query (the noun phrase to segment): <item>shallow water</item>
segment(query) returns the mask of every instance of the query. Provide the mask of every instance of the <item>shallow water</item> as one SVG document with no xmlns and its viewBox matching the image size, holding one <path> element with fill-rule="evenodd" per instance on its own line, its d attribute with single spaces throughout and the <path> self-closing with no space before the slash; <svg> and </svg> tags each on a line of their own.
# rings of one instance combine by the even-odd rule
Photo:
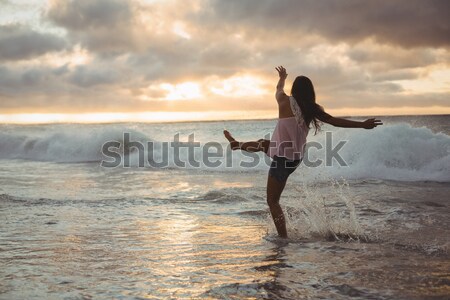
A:
<svg viewBox="0 0 450 300">
<path fill-rule="evenodd" d="M 398 156 L 392 154 L 383 166 L 388 174 L 374 172 L 374 176 L 367 176 L 359 160 L 353 160 L 349 169 L 329 168 L 311 170 L 302 165 L 290 178 L 282 197 L 288 220 L 289 241 L 277 238 L 265 202 L 265 185 L 267 169 L 262 165 L 251 171 L 241 170 L 122 168 L 109 169 L 101 168 L 98 163 L 67 163 L 33 158 L 39 153 L 27 151 L 28 158 L 3 158 L 0 168 L 0 279 L 0 299 L 284 299 L 447 299 L 450 294 L 450 204 L 448 200 L 450 184 L 446 179 L 448 166 L 437 166 L 432 159 L 412 169 L 407 158 L 394 165 Z M 435 156 L 440 155 L 438 147 L 448 145 L 448 136 L 409 127 L 393 127 L 384 130 L 384 138 L 396 130 L 418 134 L 417 145 L 428 139 Z M 19 133 L 36 137 L 36 128 L 9 131 Z M 206 128 L 199 124 L 189 125 L 208 138 Z M 44 127 L 40 134 L 45 136 L 56 129 Z M 442 162 L 448 159 L 448 153 L 434 159 Z M 79 157 L 76 151 L 58 156 Z M 251 122 L 243 132 L 259 125 Z M 7 157 L 6 148 L 2 145 L 0 154 Z M 413 150 L 406 148 L 402 156 L 408 156 Z M 383 149 L 373 149 L 371 155 L 375 155 Z M 42 159 L 52 151 L 38 154 Z M 427 177 L 441 179 L 424 181 Z M 390 180 L 394 176 L 400 176 L 398 180 Z"/>
<path fill-rule="evenodd" d="M 331 229 L 337 230 L 336 224 L 346 225 L 351 219 L 345 216 L 349 209 L 339 197 L 327 197 L 327 215 L 314 210 L 308 222 L 303 215 L 289 215 L 291 239 L 287 242 L 276 238 L 264 201 L 264 180 L 254 180 L 254 186 L 242 188 L 236 187 L 214 188 L 198 197 L 175 197 L 160 198 L 146 197 L 95 199 L 27 199 L 3 195 L 0 203 L 0 215 L 2 222 L 0 245 L 1 276 L 0 295 L 2 299 L 25 298 L 55 299 L 62 298 L 137 298 L 274 299 L 328 298 L 345 299 L 349 296 L 378 299 L 422 299 L 428 296 L 444 297 L 450 292 L 449 259 L 449 208 L 446 196 L 450 191 L 450 186 L 445 183 L 414 183 L 353 181 L 348 183 L 349 187 L 346 196 L 351 198 L 357 213 L 358 229 L 364 238 L 359 241 L 353 241 L 341 236 L 341 240 L 329 240 L 329 236 L 311 226 L 312 219 L 328 218 Z M 300 201 L 306 194 L 296 188 L 301 184 L 294 181 L 289 183 L 285 194 L 288 211 L 294 197 Z M 186 181 L 195 191 L 197 182 L 213 181 L 217 174 L 200 174 Z M 327 195 L 337 188 L 323 184 L 316 187 L 313 193 Z M 223 179 L 222 185 L 236 181 L 245 182 L 246 174 Z M 339 223 L 330 222 L 339 215 Z M 141 176 L 127 171 L 128 176 Z M 433 199 L 427 197 L 432 191 Z"/>
</svg>

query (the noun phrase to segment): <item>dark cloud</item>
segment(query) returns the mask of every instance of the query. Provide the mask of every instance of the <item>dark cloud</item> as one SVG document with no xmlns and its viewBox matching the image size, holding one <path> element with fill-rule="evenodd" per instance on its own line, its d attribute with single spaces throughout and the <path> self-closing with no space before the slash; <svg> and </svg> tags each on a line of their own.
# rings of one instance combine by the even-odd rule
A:
<svg viewBox="0 0 450 300">
<path fill-rule="evenodd" d="M 91 70 L 71 69 L 66 66 L 55 68 L 41 66 L 37 67 L 15 68 L 11 68 L 0 66 L 0 112 L 15 112 L 19 111 L 36 112 L 84 112 L 104 110 L 118 111 L 123 108 L 125 111 L 130 104 L 133 109 L 139 108 L 141 101 L 130 99 L 117 92 L 117 85 L 111 90 L 112 84 L 104 82 L 112 80 L 102 73 L 96 74 Z M 84 72 L 84 76 L 80 76 L 80 72 Z"/>
<path fill-rule="evenodd" d="M 211 41 L 205 38 L 199 37 L 193 41 L 169 36 L 160 37 L 154 38 L 154 43 L 148 45 L 146 50 L 138 53 L 133 53 L 129 54 L 127 63 L 131 66 L 136 73 L 144 75 L 145 79 L 151 81 L 157 80 L 161 81 L 178 82 L 185 80 L 192 80 L 201 79 L 207 76 L 216 75 L 227 77 L 242 70 L 244 68 L 253 68 L 251 57 L 252 50 L 244 46 L 234 44 L 225 38 L 221 41 Z"/>
<path fill-rule="evenodd" d="M 40 95 L 48 97 L 50 103 L 54 97 L 69 94 L 74 97 L 86 95 L 93 91 L 100 91 L 99 86 L 108 86 L 103 88 L 117 89 L 119 83 L 125 85 L 134 77 L 138 77 L 138 75 L 129 76 L 130 74 L 126 72 L 120 73 L 119 70 L 124 69 L 119 66 L 116 67 L 103 61 L 95 61 L 88 65 L 71 66 L 67 64 L 55 67 L 51 67 L 45 64 L 39 65 L 18 67 L 10 66 L 0 66 L 0 94 L 6 96 L 20 98 L 29 97 Z"/>
<path fill-rule="evenodd" d="M 128 1 L 116 0 L 99 0 L 95 1 L 79 0 L 73 0 L 69 1 L 59 1 L 55 2 L 49 11 L 48 16 L 58 24 L 66 28 L 78 31 L 100 28 L 114 28 L 118 25 L 127 24 L 132 17 Z"/>
<path fill-rule="evenodd" d="M 83 88 L 89 88 L 98 85 L 110 84 L 115 83 L 119 80 L 120 76 L 116 73 L 114 69 L 104 68 L 99 69 L 97 66 L 85 67 L 87 66 L 77 66 L 69 77 L 69 82 Z"/>
<path fill-rule="evenodd" d="M 263 28 L 269 31 L 277 31 L 280 35 L 296 31 L 303 33 L 316 33 L 334 41 L 343 41 L 354 42 L 373 37 L 379 41 L 409 47 L 423 46 L 430 47 L 450 47 L 450 23 L 447 18 L 450 10 L 450 1 L 446 0 L 396 0 L 390 1 L 368 0 L 331 0 L 327 1 L 307 0 L 242 0 L 211 0 L 211 9 L 207 10 L 197 20 L 201 23 L 213 23 L 222 22 L 248 29 L 248 26 L 259 29 Z"/>
<path fill-rule="evenodd" d="M 443 55 L 438 55 L 434 49 L 406 49 L 391 47 L 382 47 L 375 45 L 369 46 L 371 45 L 357 45 L 349 49 L 347 53 L 348 57 L 359 64 L 363 64 L 375 68 L 379 71 L 382 71 L 396 69 L 407 69 L 420 67 L 434 64 L 440 62 L 444 62 L 448 57 L 443 58 Z"/>
<path fill-rule="evenodd" d="M 238 44 L 240 42 L 226 37 L 225 38 L 217 41 L 212 41 L 205 46 L 200 53 L 201 59 L 200 63 L 212 67 L 226 68 L 238 66 L 245 67 L 252 65 L 250 59 L 252 53 L 252 49 Z"/>
<path fill-rule="evenodd" d="M 24 96 L 32 98 L 36 95 L 41 94 L 48 96 L 50 100 L 55 93 L 55 92 L 64 90 L 63 86 L 65 86 L 63 77 L 57 75 L 56 69 L 42 66 L 37 67 L 13 68 L 2 66 L 0 68 L 0 94 L 6 97 L 16 98 L 17 102 L 24 101 L 22 97 Z"/>
<path fill-rule="evenodd" d="M 131 1 L 123 0 L 98 0 L 94 1 L 90 0 L 57 0 L 52 3 L 45 17 L 56 25 L 66 29 L 69 37 L 74 44 L 79 43 L 91 50 L 109 52 L 125 52 L 137 46 L 137 40 L 134 15 Z"/>
<path fill-rule="evenodd" d="M 48 33 L 41 33 L 24 26 L 18 25 L 5 25 L 0 27 L 0 60 L 21 60 L 28 59 L 45 54 L 45 53 L 58 51 L 62 50 L 66 47 L 66 43 L 64 39 Z"/>
<path fill-rule="evenodd" d="M 405 70 L 395 70 L 395 69 L 390 71 L 377 73 L 372 76 L 372 80 L 375 82 L 380 82 L 398 80 L 410 80 L 419 78 L 421 74 L 417 71 L 413 69 Z"/>
</svg>

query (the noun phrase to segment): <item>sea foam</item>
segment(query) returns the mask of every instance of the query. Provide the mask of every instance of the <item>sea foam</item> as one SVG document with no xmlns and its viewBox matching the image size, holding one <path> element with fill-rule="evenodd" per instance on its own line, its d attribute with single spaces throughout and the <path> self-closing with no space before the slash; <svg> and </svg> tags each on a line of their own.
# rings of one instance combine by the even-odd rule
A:
<svg viewBox="0 0 450 300">
<path fill-rule="evenodd" d="M 340 129 L 333 131 L 333 145 L 341 141 L 346 142 L 339 152 L 339 154 L 348 166 L 343 166 L 334 161 L 332 166 L 321 166 L 317 168 L 309 168 L 306 172 L 312 174 L 336 178 L 341 176 L 349 179 L 368 178 L 409 181 L 450 181 L 450 137 L 443 133 L 435 133 L 426 127 L 414 128 L 407 124 L 397 124 L 379 127 L 373 130 L 362 130 Z M 323 152 L 317 151 L 317 153 L 310 153 L 310 160 L 322 158 Z M 319 135 L 314 138 L 320 143 L 324 143 L 324 135 Z"/>
<path fill-rule="evenodd" d="M 408 181 L 435 181 L 446 182 L 450 181 L 450 137 L 443 133 L 435 133 L 426 127 L 416 128 L 403 124 L 385 125 L 372 130 L 350 129 L 332 129 L 333 145 L 345 140 L 345 144 L 338 152 L 347 166 L 339 165 L 335 159 L 330 167 L 323 164 L 317 167 L 308 167 L 305 163 L 291 176 L 304 179 L 314 179 L 319 177 L 336 178 L 343 177 L 349 179 L 372 178 Z M 139 141 L 145 144 L 152 140 L 152 125 L 145 126 L 145 131 L 121 124 L 83 126 L 75 124 L 61 126 L 50 125 L 37 129 L 5 130 L 0 134 L 0 159 L 21 159 L 64 163 L 91 162 L 99 162 L 106 158 L 101 151 L 103 144 L 109 141 L 117 141 L 123 145 L 124 133 L 130 133 L 131 141 Z M 246 157 L 239 151 L 234 151 L 232 159 L 233 163 L 231 167 L 225 164 L 227 158 L 218 158 L 222 165 L 216 167 L 208 167 L 203 163 L 198 167 L 186 165 L 186 169 L 198 168 L 205 171 L 220 172 L 249 171 L 267 171 L 268 165 L 263 154 L 259 154 L 259 163 L 250 169 L 238 165 L 243 160 L 251 161 L 250 157 Z M 324 145 L 321 150 L 311 149 L 308 153 L 308 160 L 313 161 L 320 159 L 325 161 L 325 131 L 314 135 L 310 134 L 308 141 Z M 161 147 L 151 150 L 154 158 L 162 157 Z M 203 153 L 201 148 L 197 148 L 194 157 L 201 162 Z M 188 153 L 181 151 L 181 159 L 187 161 Z M 138 153 L 132 152 L 135 162 L 132 166 L 139 166 L 136 162 Z M 198 130 L 209 131 L 206 124 Z M 169 167 L 177 168 L 176 164 L 169 162 Z M 227 144 L 221 138 L 220 142 L 225 148 Z M 150 150 L 146 149 L 146 158 Z M 205 141 L 200 141 L 204 146 Z"/>
</svg>

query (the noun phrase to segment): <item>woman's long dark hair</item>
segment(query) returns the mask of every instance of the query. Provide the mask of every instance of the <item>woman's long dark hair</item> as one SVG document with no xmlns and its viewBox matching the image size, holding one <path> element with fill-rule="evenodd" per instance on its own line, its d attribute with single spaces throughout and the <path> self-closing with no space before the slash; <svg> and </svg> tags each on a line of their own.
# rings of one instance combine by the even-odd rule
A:
<svg viewBox="0 0 450 300">
<path fill-rule="evenodd" d="M 309 129 L 312 122 L 316 133 L 320 130 L 321 124 L 320 120 L 318 118 L 319 115 L 324 113 L 323 108 L 319 105 L 316 102 L 314 87 L 311 80 L 305 76 L 299 76 L 294 80 L 291 91 L 291 95 L 294 97 L 301 109 L 306 124 Z"/>
</svg>

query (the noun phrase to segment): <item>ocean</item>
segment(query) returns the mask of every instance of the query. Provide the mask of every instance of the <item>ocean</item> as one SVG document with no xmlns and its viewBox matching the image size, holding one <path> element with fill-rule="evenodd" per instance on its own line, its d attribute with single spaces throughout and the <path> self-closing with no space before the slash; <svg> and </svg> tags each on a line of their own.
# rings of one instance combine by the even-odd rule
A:
<svg viewBox="0 0 450 300">
<path fill-rule="evenodd" d="M 222 132 L 226 127 L 238 141 L 255 140 L 270 136 L 277 120 L 155 123 L 0 125 L 0 299 L 349 299 L 448 299 L 450 295 L 450 115 L 379 117 L 385 124 L 372 130 L 335 128 L 325 125 L 316 136 L 312 130 L 308 137 L 308 156 L 289 179 L 281 199 L 287 219 L 289 239 L 278 239 L 265 199 L 269 160 L 261 153 L 250 155 L 229 149 Z"/>
</svg>

